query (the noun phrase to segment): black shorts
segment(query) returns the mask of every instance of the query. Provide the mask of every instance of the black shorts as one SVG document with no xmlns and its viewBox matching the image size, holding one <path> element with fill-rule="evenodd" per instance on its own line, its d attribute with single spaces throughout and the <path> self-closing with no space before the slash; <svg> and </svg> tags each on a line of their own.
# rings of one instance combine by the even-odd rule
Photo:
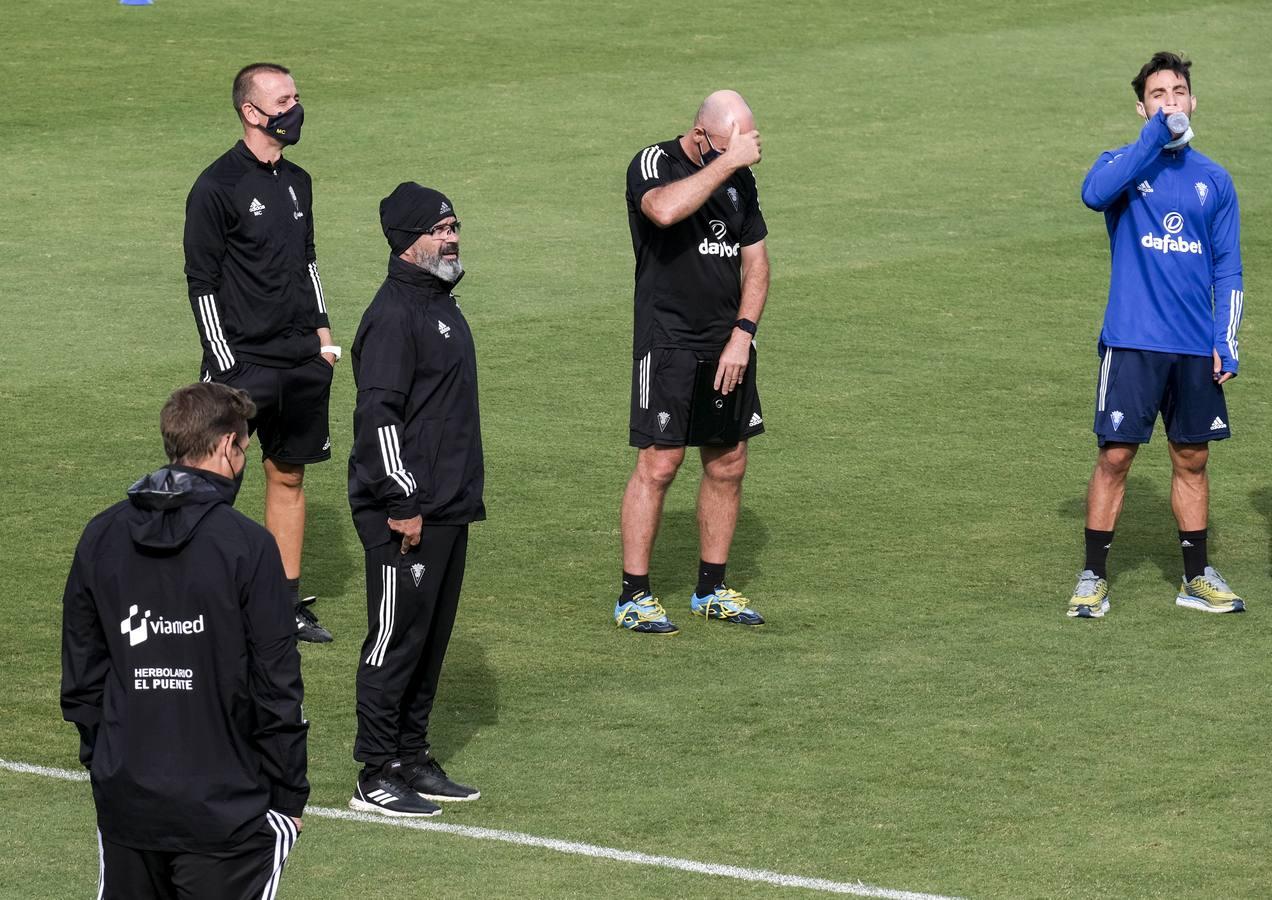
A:
<svg viewBox="0 0 1272 900">
<path fill-rule="evenodd" d="M 249 430 L 256 435 L 263 457 L 282 463 L 303 464 L 325 461 L 330 458 L 329 401 L 334 368 L 321 355 L 292 368 L 277 368 L 241 361 L 225 373 L 204 372 L 203 379 L 224 384 L 247 392 L 257 407 L 256 417 L 249 422 Z"/>
<path fill-rule="evenodd" d="M 1102 346 L 1100 371 L 1097 386 L 1094 430 L 1100 447 L 1111 442 L 1138 444 L 1149 443 L 1159 412 L 1163 420 L 1168 439 L 1177 444 L 1198 444 L 1231 437 L 1223 388 L 1214 382 L 1212 357 L 1208 357 Z"/>
<path fill-rule="evenodd" d="M 633 362 L 629 440 L 632 447 L 643 448 L 651 446 L 688 446 L 687 431 L 698 360 L 718 358 L 718 353 L 675 348 L 655 348 Z M 756 369 L 757 355 L 752 343 L 747 375 L 741 388 L 743 392 L 741 407 L 743 421 L 742 440 L 747 440 L 765 431 L 757 387 Z"/>
<path fill-rule="evenodd" d="M 275 899 L 285 862 L 298 837 L 294 822 L 282 813 L 270 811 L 262 819 L 260 826 L 239 845 L 221 851 L 191 852 L 144 850 L 113 843 L 99 834 L 99 889 L 96 896 L 102 900 L 263 900 Z"/>
</svg>

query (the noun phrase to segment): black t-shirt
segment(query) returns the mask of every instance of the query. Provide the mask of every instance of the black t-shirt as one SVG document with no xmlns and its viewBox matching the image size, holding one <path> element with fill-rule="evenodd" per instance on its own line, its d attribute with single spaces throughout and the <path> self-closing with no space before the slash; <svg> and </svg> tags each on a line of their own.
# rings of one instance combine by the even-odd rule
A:
<svg viewBox="0 0 1272 900">
<path fill-rule="evenodd" d="M 659 228 L 641 212 L 641 199 L 647 191 L 692 175 L 700 168 L 685 156 L 678 138 L 647 147 L 635 156 L 628 169 L 626 199 L 635 260 L 635 313 L 634 358 L 639 358 L 656 346 L 718 351 L 727 342 L 740 305 L 741 248 L 761 241 L 768 235 L 751 169 L 738 169 L 694 214 L 667 228 Z"/>
</svg>

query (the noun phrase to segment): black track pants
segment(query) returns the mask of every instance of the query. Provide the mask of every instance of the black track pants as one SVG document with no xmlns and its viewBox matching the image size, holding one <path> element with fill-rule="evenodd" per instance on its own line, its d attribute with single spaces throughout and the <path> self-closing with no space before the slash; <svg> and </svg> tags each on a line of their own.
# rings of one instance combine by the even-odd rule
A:
<svg viewBox="0 0 1272 900">
<path fill-rule="evenodd" d="M 428 721 L 437 690 L 439 677 L 456 614 L 465 567 L 468 526 L 424 526 L 421 543 L 403 556 L 397 541 L 366 551 L 368 627 L 357 674 L 357 730 L 354 758 L 374 769 L 396 758 L 412 763 L 428 749 Z"/>
</svg>

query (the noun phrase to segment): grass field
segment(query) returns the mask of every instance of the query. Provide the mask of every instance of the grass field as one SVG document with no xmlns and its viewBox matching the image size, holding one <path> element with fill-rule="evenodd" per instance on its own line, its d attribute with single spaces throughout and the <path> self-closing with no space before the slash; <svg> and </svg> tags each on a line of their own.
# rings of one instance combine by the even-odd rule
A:
<svg viewBox="0 0 1272 900">
<path fill-rule="evenodd" d="M 82 524 L 161 460 L 156 413 L 168 391 L 196 377 L 197 342 L 182 275 L 183 200 L 195 175 L 236 139 L 228 82 L 239 65 L 264 57 L 292 66 L 307 110 L 304 141 L 289 154 L 315 176 L 318 253 L 336 335 L 346 346 L 386 264 L 376 205 L 402 179 L 445 189 L 465 223 L 462 302 L 479 342 L 490 520 L 472 530 L 468 581 L 432 727 L 436 748 L 453 775 L 482 787 L 482 801 L 445 812 L 443 821 L 839 881 L 974 898 L 1256 898 L 1272 895 L 1269 724 L 1259 696 L 1272 675 L 1272 412 L 1264 304 L 1272 268 L 1265 84 L 1272 9 L 1264 2 L 1016 5 L 976 0 L 921 5 L 818 0 L 734 4 L 290 2 L 156 0 L 154 4 L 5 2 L 0 199 L 0 572 L 0 759 L 75 769 L 76 736 L 58 713 L 60 594 Z M 692 465 L 673 488 L 654 560 L 654 585 L 684 633 L 662 641 L 616 632 L 609 617 L 619 573 L 617 506 L 633 457 L 626 445 L 632 263 L 623 202 L 624 168 L 639 148 L 685 130 L 702 95 L 724 85 L 742 90 L 755 108 L 766 156 L 757 170 L 775 276 L 758 343 L 767 434 L 755 442 L 730 578 L 772 622 L 754 634 L 710 626 L 687 615 L 697 552 Z M 1241 196 L 1248 313 L 1240 376 L 1228 393 L 1235 438 L 1213 452 L 1212 557 L 1250 602 L 1246 616 L 1196 616 L 1172 605 L 1179 572 L 1162 435 L 1140 455 L 1113 554 L 1113 610 L 1103 622 L 1070 622 L 1062 613 L 1080 558 L 1082 500 L 1095 446 L 1089 429 L 1108 258 L 1102 219 L 1081 206 L 1077 186 L 1094 157 L 1137 133 L 1129 78 L 1161 47 L 1194 57 L 1197 147 L 1229 168 Z M 756 897 L 807 892 L 432 833 L 312 818 L 283 878 L 283 897 Z M 365 623 L 361 555 L 343 493 L 354 394 L 348 365 L 338 371 L 332 400 L 334 461 L 311 469 L 305 581 L 337 643 L 303 649 L 314 805 L 343 807 L 353 786 L 353 678 Z M 87 786 L 0 770 L 0 897 L 89 897 L 98 867 Z M 263 475 L 252 467 L 239 508 L 259 516 Z"/>
</svg>

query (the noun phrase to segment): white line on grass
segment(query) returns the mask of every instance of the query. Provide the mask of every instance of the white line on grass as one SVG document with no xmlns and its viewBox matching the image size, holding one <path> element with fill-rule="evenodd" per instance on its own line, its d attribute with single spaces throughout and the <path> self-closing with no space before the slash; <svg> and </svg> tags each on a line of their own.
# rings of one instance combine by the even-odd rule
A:
<svg viewBox="0 0 1272 900">
<path fill-rule="evenodd" d="M 860 883 L 848 883 L 735 866 L 707 863 L 543 837 L 511 831 L 410 819 L 397 819 L 333 808 L 311 806 L 306 809 L 306 816 L 425 831 L 435 831 L 462 837 L 546 849 L 562 853 L 670 869 L 785 887 L 802 888 L 827 893 L 896 900 L 959 900 L 954 897 L 886 888 Z M 0 759 L 0 769 L 70 781 L 88 781 L 87 773 Z"/>
</svg>

